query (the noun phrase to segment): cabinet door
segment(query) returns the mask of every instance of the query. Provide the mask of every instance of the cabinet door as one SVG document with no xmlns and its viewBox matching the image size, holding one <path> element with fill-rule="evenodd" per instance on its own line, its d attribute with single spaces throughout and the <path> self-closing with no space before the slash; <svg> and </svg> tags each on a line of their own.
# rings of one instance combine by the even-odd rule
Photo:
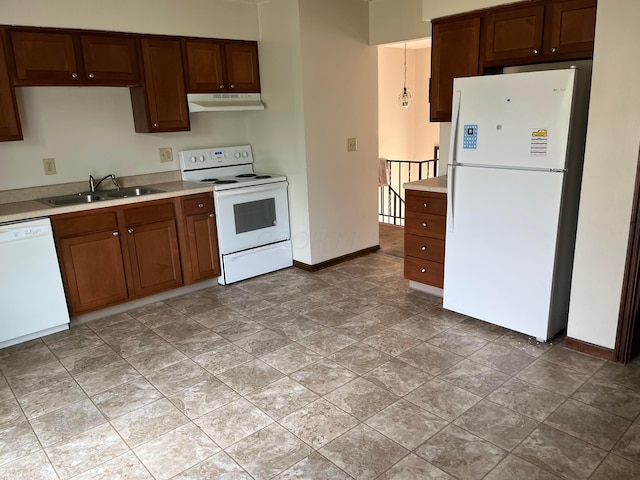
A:
<svg viewBox="0 0 640 480">
<path fill-rule="evenodd" d="M 57 240 L 61 261 L 64 282 L 71 315 L 75 315 L 109 306 L 127 300 L 128 294 L 119 234 L 117 230 L 65 238 Z"/>
<path fill-rule="evenodd" d="M 474 17 L 455 20 L 439 21 L 433 23 L 430 95 L 430 118 L 432 122 L 451 122 L 451 109 L 454 78 L 478 75 L 480 70 L 479 60 L 480 42 L 480 31 L 481 21 L 479 17 Z"/>
<path fill-rule="evenodd" d="M 123 36 L 82 35 L 80 39 L 84 63 L 85 80 L 90 84 L 103 85 L 121 85 L 126 86 L 140 84 L 139 71 L 135 37 L 122 35 Z"/>
<path fill-rule="evenodd" d="M 11 83 L 8 72 L 4 44 L 3 32 L 0 30 L 0 141 L 5 141 L 22 140 L 22 135 L 14 88 Z"/>
<path fill-rule="evenodd" d="M 181 56 L 181 45 L 179 40 L 150 38 L 144 38 L 140 40 L 144 71 L 144 78 L 143 87 L 135 87 L 131 89 L 131 95 L 134 113 L 135 130 L 139 133 L 181 131 L 189 131 L 189 119 Z"/>
<path fill-rule="evenodd" d="M 206 93 L 223 92 L 227 90 L 226 78 L 226 74 L 224 66 L 224 47 L 222 43 L 216 41 L 198 40 L 194 40 L 189 39 L 183 41 L 187 87 L 188 93 Z"/>
<path fill-rule="evenodd" d="M 132 278 L 135 296 L 140 296 L 182 286 L 182 278 L 175 220 L 168 220 L 143 225 L 131 226 L 127 228 L 127 239 L 128 251 L 132 272 Z"/>
<path fill-rule="evenodd" d="M 495 12 L 488 13 L 485 18 L 484 39 L 485 51 L 484 64 L 504 66 L 509 65 L 534 62 L 542 54 L 543 32 L 545 9 L 544 5 L 539 4 L 532 6 L 520 6 L 504 9 L 499 9 Z"/>
<path fill-rule="evenodd" d="M 596 0 L 571 0 L 569 1 L 557 1 L 549 4 L 545 29 L 545 55 L 559 56 L 558 60 L 564 59 L 567 54 L 571 59 L 582 58 L 590 58 L 593 53 L 596 17 Z"/>
<path fill-rule="evenodd" d="M 15 62 L 14 85 L 75 85 L 81 83 L 82 79 L 76 57 L 73 36 L 69 33 L 51 33 L 15 30 L 10 33 Z"/>
<path fill-rule="evenodd" d="M 214 278 L 220 275 L 219 253 L 218 249 L 215 217 L 213 213 L 205 213 L 197 215 L 190 215 L 186 217 L 188 244 L 193 281 L 200 281 L 209 278 Z"/>
<path fill-rule="evenodd" d="M 257 42 L 239 42 L 237 43 L 227 43 L 225 46 L 225 57 L 229 91 L 246 92 L 260 92 L 260 83 Z"/>
</svg>

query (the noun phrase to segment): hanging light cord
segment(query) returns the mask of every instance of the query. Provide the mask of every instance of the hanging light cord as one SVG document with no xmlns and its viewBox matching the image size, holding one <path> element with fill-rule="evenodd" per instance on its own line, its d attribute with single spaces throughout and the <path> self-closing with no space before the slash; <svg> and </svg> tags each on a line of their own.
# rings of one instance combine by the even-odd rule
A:
<svg viewBox="0 0 640 480">
<path fill-rule="evenodd" d="M 405 41 L 404 48 L 404 76 L 403 89 L 405 93 L 406 91 L 406 86 L 407 66 L 407 45 Z"/>
</svg>

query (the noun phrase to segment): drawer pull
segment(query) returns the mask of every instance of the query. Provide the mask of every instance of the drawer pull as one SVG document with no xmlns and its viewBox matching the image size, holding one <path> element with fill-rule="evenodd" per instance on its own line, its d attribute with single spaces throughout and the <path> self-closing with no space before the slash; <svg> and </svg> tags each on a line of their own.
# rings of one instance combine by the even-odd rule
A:
<svg viewBox="0 0 640 480">
<path fill-rule="evenodd" d="M 423 207 L 426 208 L 428 208 L 429 204 L 425 202 L 424 204 L 423 202 Z"/>
<path fill-rule="evenodd" d="M 203 208 L 204 206 L 204 204 L 202 203 L 200 203 L 196 206 L 199 208 Z"/>
<path fill-rule="evenodd" d="M 422 227 L 426 227 L 425 228 L 429 225 L 425 222 L 423 222 L 422 225 Z"/>
<path fill-rule="evenodd" d="M 421 273 L 426 273 L 427 271 L 427 269 L 426 268 L 422 268 L 421 271 Z"/>
<path fill-rule="evenodd" d="M 133 228 L 129 228 L 128 231 L 129 234 L 133 234 L 134 233 L 134 229 Z"/>
<path fill-rule="evenodd" d="M 426 251 L 427 249 L 427 247 L 426 246 L 422 246 L 421 249 L 422 251 Z"/>
<path fill-rule="evenodd" d="M 113 232 L 112 231 L 112 235 L 115 236 L 119 236 L 119 232 L 117 231 Z"/>
</svg>

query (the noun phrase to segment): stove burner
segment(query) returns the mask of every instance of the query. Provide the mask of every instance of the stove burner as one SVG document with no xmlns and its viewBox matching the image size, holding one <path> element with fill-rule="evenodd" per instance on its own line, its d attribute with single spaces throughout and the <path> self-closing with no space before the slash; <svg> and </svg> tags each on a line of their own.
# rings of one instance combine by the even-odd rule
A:
<svg viewBox="0 0 640 480">
<path fill-rule="evenodd" d="M 235 180 L 218 180 L 213 183 L 218 184 L 230 184 L 237 183 L 237 181 Z"/>
<path fill-rule="evenodd" d="M 216 178 L 207 178 L 200 181 L 204 183 L 207 182 L 216 182 L 219 180 Z"/>
<path fill-rule="evenodd" d="M 240 174 L 235 177 L 237 178 L 247 178 L 256 177 L 256 174 L 252 173 L 247 173 L 243 174 Z"/>
<path fill-rule="evenodd" d="M 264 179 L 271 178 L 271 175 L 259 175 L 254 177 L 256 178 L 254 179 Z"/>
</svg>

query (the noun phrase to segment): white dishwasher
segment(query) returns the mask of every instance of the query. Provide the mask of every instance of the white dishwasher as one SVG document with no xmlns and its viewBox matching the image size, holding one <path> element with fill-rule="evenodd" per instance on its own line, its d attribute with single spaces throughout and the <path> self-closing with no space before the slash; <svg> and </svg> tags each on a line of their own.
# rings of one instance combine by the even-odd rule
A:
<svg viewBox="0 0 640 480">
<path fill-rule="evenodd" d="M 53 237 L 51 223 L 47 217 L 33 220 L 0 224 L 0 349 L 8 346 L 67 329 L 70 321 Z"/>
</svg>

